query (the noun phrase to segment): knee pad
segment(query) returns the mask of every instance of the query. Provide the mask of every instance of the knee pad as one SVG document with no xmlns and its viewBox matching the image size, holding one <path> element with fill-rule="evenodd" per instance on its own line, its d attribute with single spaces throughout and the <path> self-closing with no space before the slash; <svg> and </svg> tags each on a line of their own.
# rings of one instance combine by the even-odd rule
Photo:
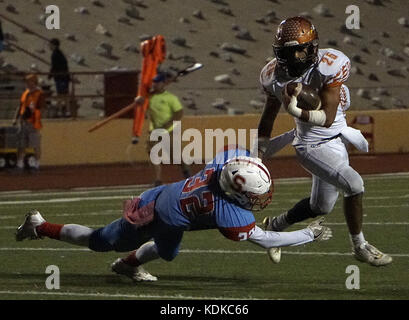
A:
<svg viewBox="0 0 409 320">
<path fill-rule="evenodd" d="M 338 192 L 332 193 L 324 193 L 317 195 L 314 199 L 310 201 L 311 210 L 318 216 L 323 215 L 325 215 L 331 212 L 338 198 L 339 193 Z"/>
<path fill-rule="evenodd" d="M 166 250 L 162 250 L 158 248 L 158 254 L 160 257 L 161 258 L 167 261 L 171 261 L 174 260 L 178 253 L 178 250 L 170 251 Z"/>
<path fill-rule="evenodd" d="M 313 218 L 314 218 L 317 216 L 325 215 L 331 212 L 332 211 L 335 204 L 335 202 L 326 201 L 322 201 L 318 203 L 312 203 L 310 204 L 311 208 L 315 215 Z"/>
<path fill-rule="evenodd" d="M 348 166 L 347 166 L 340 171 L 340 175 L 344 181 L 342 183 L 345 198 L 346 197 L 347 197 L 355 195 L 364 192 L 364 183 L 362 178 L 352 167 Z"/>
<path fill-rule="evenodd" d="M 89 243 L 88 247 L 93 251 L 100 252 L 105 252 L 114 250 L 114 248 L 112 244 L 107 241 L 102 236 L 102 229 L 104 228 L 101 228 L 94 230 L 91 234 L 89 239 Z"/>
</svg>

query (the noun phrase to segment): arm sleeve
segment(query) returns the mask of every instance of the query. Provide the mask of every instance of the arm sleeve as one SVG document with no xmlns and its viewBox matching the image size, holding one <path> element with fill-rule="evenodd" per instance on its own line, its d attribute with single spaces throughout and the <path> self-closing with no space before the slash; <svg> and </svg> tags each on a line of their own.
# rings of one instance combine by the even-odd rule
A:
<svg viewBox="0 0 409 320">
<path fill-rule="evenodd" d="M 296 246 L 308 243 L 314 241 L 314 236 L 312 232 L 307 228 L 295 231 L 289 232 L 285 232 L 263 231 L 260 227 L 256 226 L 254 231 L 251 235 L 248 240 L 262 247 L 266 248 L 277 247 Z"/>
</svg>

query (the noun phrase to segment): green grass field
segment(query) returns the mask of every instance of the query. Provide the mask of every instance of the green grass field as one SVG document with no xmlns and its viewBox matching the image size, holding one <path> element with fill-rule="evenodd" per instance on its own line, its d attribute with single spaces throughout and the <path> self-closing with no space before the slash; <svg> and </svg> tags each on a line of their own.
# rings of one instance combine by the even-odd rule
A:
<svg viewBox="0 0 409 320">
<path fill-rule="evenodd" d="M 121 216 L 122 199 L 139 194 L 143 189 L 133 187 L 40 192 L 0 192 L 0 300 L 13 299 L 326 299 L 409 299 L 409 175 L 365 177 L 366 192 L 364 200 L 365 213 L 364 222 L 364 232 L 367 240 L 382 250 L 392 255 L 394 260 L 390 266 L 377 268 L 356 261 L 352 256 L 347 230 L 342 211 L 342 198 L 339 199 L 333 212 L 325 218 L 327 223 L 332 229 L 334 236 L 330 241 L 283 249 L 282 262 L 276 265 L 270 262 L 264 249 L 247 242 L 235 242 L 225 239 L 217 230 L 186 232 L 179 255 L 173 262 L 155 261 L 146 265 L 146 269 L 160 279 L 154 283 L 132 283 L 130 279 L 113 274 L 110 269 L 111 262 L 122 254 L 114 253 L 98 253 L 50 239 L 16 242 L 14 238 L 15 228 L 22 222 L 25 212 L 36 207 L 48 221 L 58 223 L 76 223 L 94 227 L 102 226 Z M 280 180 L 275 183 L 274 201 L 267 210 L 255 214 L 258 223 L 267 215 L 276 215 L 289 208 L 302 197 L 309 196 L 310 180 Z M 46 290 L 45 281 L 48 276 L 45 272 L 48 265 L 57 265 L 60 271 L 60 290 Z M 350 265 L 358 265 L 360 273 L 360 290 L 347 290 L 345 283 L 348 276 L 345 269 Z M 298 228 L 306 227 L 305 223 L 299 224 Z"/>
</svg>

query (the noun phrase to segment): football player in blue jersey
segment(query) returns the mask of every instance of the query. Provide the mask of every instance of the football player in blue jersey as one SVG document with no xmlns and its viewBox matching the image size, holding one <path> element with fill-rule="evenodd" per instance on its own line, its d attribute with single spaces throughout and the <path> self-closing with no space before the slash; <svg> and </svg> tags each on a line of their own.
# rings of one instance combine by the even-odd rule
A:
<svg viewBox="0 0 409 320">
<path fill-rule="evenodd" d="M 269 248 L 300 245 L 319 240 L 328 240 L 331 236 L 331 230 L 322 224 L 322 219 L 314 221 L 306 228 L 290 232 L 266 231 L 256 225 L 256 221 L 252 211 L 264 209 L 271 201 L 273 184 L 269 172 L 260 159 L 249 156 L 249 152 L 241 149 L 231 149 L 218 154 L 214 160 L 206 165 L 204 169 L 188 179 L 171 184 L 157 187 L 146 191 L 139 196 L 124 202 L 123 216 L 102 228 L 94 229 L 85 226 L 72 224 L 55 224 L 47 222 L 36 209 L 27 214 L 24 223 L 16 230 L 16 240 L 31 239 L 38 239 L 44 236 L 73 244 L 87 247 L 94 251 L 103 252 L 109 251 L 126 252 L 133 251 L 125 258 L 116 260 L 112 265 L 112 271 L 129 277 L 135 281 L 157 281 L 156 277 L 145 271 L 142 265 L 159 257 L 170 262 L 177 256 L 184 231 L 211 229 L 218 229 L 226 238 L 236 241 L 248 240 L 265 248 Z"/>
</svg>

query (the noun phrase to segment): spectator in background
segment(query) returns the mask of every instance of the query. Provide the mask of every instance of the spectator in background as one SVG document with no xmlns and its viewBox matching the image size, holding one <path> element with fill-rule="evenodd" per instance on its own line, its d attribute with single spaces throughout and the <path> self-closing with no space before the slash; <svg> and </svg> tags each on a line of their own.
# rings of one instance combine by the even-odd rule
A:
<svg viewBox="0 0 409 320">
<path fill-rule="evenodd" d="M 35 160 L 33 164 L 30 164 L 31 168 L 38 170 L 40 165 L 41 147 L 40 149 L 41 141 L 40 129 L 42 128 L 41 119 L 41 112 L 45 105 L 45 96 L 43 91 L 38 86 L 38 79 L 36 75 L 30 74 L 25 77 L 26 86 L 27 88 L 23 93 L 20 100 L 20 105 L 17 109 L 13 124 L 14 126 L 19 122 L 17 154 L 17 168 L 21 170 L 24 168 L 24 156 L 27 147 L 32 147 L 34 150 L 34 156 Z"/>
<path fill-rule="evenodd" d="M 3 44 L 4 38 L 4 37 L 2 29 L 2 23 L 0 20 L 0 52 L 2 52 L 4 48 L 4 42 Z"/>
<path fill-rule="evenodd" d="M 54 78 L 56 88 L 57 96 L 57 102 L 58 110 L 59 114 L 63 117 L 67 117 L 71 116 L 70 109 L 69 88 L 69 84 L 70 78 L 67 60 L 63 53 L 60 49 L 60 42 L 57 38 L 50 39 L 50 49 L 52 50 L 51 61 L 51 66 L 50 73 L 48 77 L 49 79 Z"/>
<path fill-rule="evenodd" d="M 171 80 L 172 76 L 168 73 L 164 72 L 159 72 L 154 78 L 152 83 L 151 94 L 149 102 L 148 115 L 150 120 L 149 129 L 149 134 L 155 129 L 164 129 L 168 131 L 170 135 L 170 145 L 167 151 L 172 163 L 173 155 L 173 137 L 172 133 L 174 128 L 173 121 L 180 121 L 183 116 L 183 107 L 177 96 L 169 92 L 165 89 Z M 161 165 L 154 165 L 155 173 L 155 186 L 158 186 L 162 184 L 162 169 Z M 181 165 L 182 174 L 186 178 L 190 177 L 190 170 L 189 166 L 182 162 Z M 148 140 L 148 154 L 157 142 Z M 143 97 L 139 96 L 135 99 L 137 103 L 143 103 Z"/>
</svg>

